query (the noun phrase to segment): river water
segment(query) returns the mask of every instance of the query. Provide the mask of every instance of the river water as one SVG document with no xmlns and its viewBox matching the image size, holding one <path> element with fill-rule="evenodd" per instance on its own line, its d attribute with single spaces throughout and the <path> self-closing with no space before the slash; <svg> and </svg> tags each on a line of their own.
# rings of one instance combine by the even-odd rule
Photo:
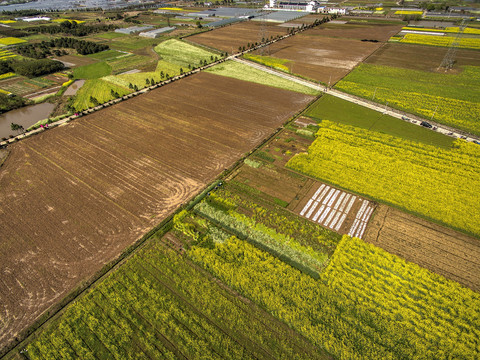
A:
<svg viewBox="0 0 480 360">
<path fill-rule="evenodd" d="M 0 139 L 4 137 L 8 138 L 11 135 L 18 135 L 19 132 L 11 130 L 11 124 L 12 122 L 23 126 L 25 130 L 40 120 L 46 119 L 52 111 L 56 105 L 49 103 L 42 103 L 13 110 L 0 115 Z"/>
<path fill-rule="evenodd" d="M 62 10 L 88 8 L 100 8 L 104 9 L 124 7 L 131 5 L 136 5 L 144 2 L 140 0 L 60 0 L 39 0 L 32 2 L 23 4 L 19 4 L 0 6 L 0 11 L 9 11 L 30 9 L 47 10 L 55 9 Z"/>
</svg>

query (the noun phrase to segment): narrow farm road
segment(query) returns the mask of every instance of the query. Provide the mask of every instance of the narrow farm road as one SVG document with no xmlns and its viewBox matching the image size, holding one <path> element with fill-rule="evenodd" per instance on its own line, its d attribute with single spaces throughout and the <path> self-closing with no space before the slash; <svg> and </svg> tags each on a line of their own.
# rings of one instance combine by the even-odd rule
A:
<svg viewBox="0 0 480 360">
<path fill-rule="evenodd" d="M 436 123 L 428 119 L 421 118 L 421 117 L 384 106 L 334 89 L 329 89 L 324 85 L 305 80 L 278 70 L 275 70 L 266 66 L 232 56 L 233 60 L 263 71 L 295 82 L 340 98 L 382 113 L 420 126 L 423 121 L 430 123 L 433 127 L 431 130 L 456 138 L 463 138 L 468 141 L 475 141 L 480 142 L 480 137 L 469 134 L 460 130 Z"/>
</svg>

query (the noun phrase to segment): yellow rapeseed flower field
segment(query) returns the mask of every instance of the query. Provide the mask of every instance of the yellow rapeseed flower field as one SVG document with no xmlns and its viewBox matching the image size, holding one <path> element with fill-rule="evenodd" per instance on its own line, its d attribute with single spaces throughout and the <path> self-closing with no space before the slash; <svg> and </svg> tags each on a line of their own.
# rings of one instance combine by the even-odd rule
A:
<svg viewBox="0 0 480 360">
<path fill-rule="evenodd" d="M 18 44 L 27 42 L 25 40 L 13 37 L 6 37 L 0 39 L 0 45 L 1 45 L 5 46 Z"/>
</svg>

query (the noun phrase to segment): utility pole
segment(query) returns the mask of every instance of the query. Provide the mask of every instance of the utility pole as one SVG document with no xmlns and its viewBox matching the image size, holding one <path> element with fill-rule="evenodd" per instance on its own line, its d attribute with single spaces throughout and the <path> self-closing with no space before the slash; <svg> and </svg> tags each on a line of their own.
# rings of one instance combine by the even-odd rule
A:
<svg viewBox="0 0 480 360">
<path fill-rule="evenodd" d="M 464 31 L 467 26 L 467 20 L 463 19 L 461 23 L 457 34 L 450 43 L 449 49 L 446 54 L 437 70 L 437 71 L 443 69 L 446 71 L 452 69 L 455 62 L 455 58 L 458 47 Z"/>
<path fill-rule="evenodd" d="M 439 105 L 437 103 L 437 105 L 433 114 L 430 120 L 433 121 L 433 119 L 437 111 Z"/>
<path fill-rule="evenodd" d="M 376 92 L 377 91 L 377 87 L 375 87 L 374 93 L 372 98 L 372 102 L 375 98 Z"/>
</svg>

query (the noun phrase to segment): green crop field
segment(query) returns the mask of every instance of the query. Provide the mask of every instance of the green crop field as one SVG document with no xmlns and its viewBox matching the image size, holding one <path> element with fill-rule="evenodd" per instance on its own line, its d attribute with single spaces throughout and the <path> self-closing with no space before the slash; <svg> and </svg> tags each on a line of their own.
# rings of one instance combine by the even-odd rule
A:
<svg viewBox="0 0 480 360">
<path fill-rule="evenodd" d="M 325 94 L 303 114 L 319 122 L 323 120 L 328 120 L 349 125 L 351 125 L 399 137 L 406 139 L 443 147 L 450 147 L 453 143 L 454 139 L 450 137 L 412 124 L 397 118 L 387 115 L 378 112 L 345 100 Z"/>
<path fill-rule="evenodd" d="M 99 102 L 99 103 L 103 103 L 113 99 L 114 97 L 111 93 L 112 90 L 116 92 L 121 96 L 123 96 L 131 92 L 131 90 L 122 86 L 105 81 L 101 79 L 94 79 L 90 80 L 87 80 L 83 86 L 79 89 L 75 97 L 73 105 L 77 111 L 80 111 L 88 108 L 94 106 L 89 97 L 95 97 Z"/>
<path fill-rule="evenodd" d="M 375 101 L 382 104 L 386 103 L 390 106 L 414 113 L 441 123 L 462 129 L 480 135 L 480 123 L 477 118 L 480 111 L 480 67 L 470 66 L 465 66 L 459 74 L 453 74 L 437 73 L 366 64 L 361 64 L 336 85 L 337 89 L 369 99 L 375 97 Z"/>
<path fill-rule="evenodd" d="M 479 315 L 480 295 L 442 277 L 401 259 L 362 241 L 345 236 L 338 246 L 332 260 L 319 281 L 294 269 L 276 258 L 246 242 L 232 238 L 211 248 L 195 246 L 187 252 L 191 259 L 243 295 L 262 306 L 266 310 L 298 331 L 313 343 L 324 348 L 338 358 L 349 359 L 398 359 L 402 358 L 435 359 L 463 358 L 472 359 L 479 355 L 477 340 L 479 334 Z"/>
<path fill-rule="evenodd" d="M 448 226 L 479 236 L 480 232 L 480 212 L 478 211 L 480 182 L 478 175 L 480 171 L 480 146 L 458 139 L 452 148 L 445 149 L 406 140 L 384 134 L 355 127 L 323 121 L 317 134 L 317 138 L 309 148 L 307 154 L 296 155 L 288 162 L 287 166 L 303 173 L 311 175 L 350 190 L 398 207 Z"/>
<path fill-rule="evenodd" d="M 310 95 L 318 95 L 319 91 L 297 83 L 263 71 L 235 61 L 227 61 L 206 70 L 208 72 L 220 75 L 270 86 L 305 94 Z"/>
<path fill-rule="evenodd" d="M 111 66 L 105 62 L 100 62 L 92 64 L 78 67 L 73 70 L 73 74 L 75 79 L 95 79 L 111 74 L 112 70 Z"/>
<path fill-rule="evenodd" d="M 97 287 L 68 307 L 65 312 L 26 348 L 30 360 L 52 358 L 73 359 L 257 359 L 269 358 L 284 359 L 328 359 L 323 350 L 316 348 L 280 322 L 267 314 L 258 306 L 242 299 L 196 266 L 187 258 L 170 249 L 158 239 L 154 239 L 150 244 L 102 282 Z"/>
<path fill-rule="evenodd" d="M 74 105 L 77 110 L 82 110 L 94 105 L 90 100 L 91 95 L 101 103 L 112 99 L 112 91 L 116 92 L 121 96 L 131 92 L 130 84 L 140 89 L 150 85 L 152 80 L 158 82 L 180 74 L 181 70 L 188 72 L 188 64 L 199 66 L 201 59 L 211 63 L 211 57 L 218 55 L 177 40 L 170 40 L 155 49 L 161 53 L 161 60 L 158 61 L 152 57 L 141 55 L 131 55 L 125 56 L 114 49 L 91 55 L 89 57 L 106 60 L 101 62 L 76 68 L 74 72 L 75 78 L 92 79 L 98 79 L 102 81 L 88 81 L 77 94 Z M 119 74 L 138 68 L 154 68 L 156 71 L 144 71 L 128 74 Z M 109 75 L 113 73 L 118 75 Z"/>
<path fill-rule="evenodd" d="M 181 66 L 187 69 L 189 65 L 197 67 L 201 65 L 200 61 L 204 60 L 208 62 L 212 62 L 215 56 L 219 57 L 219 54 L 208 51 L 201 48 L 176 39 L 170 39 L 159 44 L 154 49 L 164 61 Z"/>
<path fill-rule="evenodd" d="M 157 64 L 156 72 L 160 74 L 162 72 L 165 74 L 169 74 L 170 76 L 174 76 L 180 74 L 180 71 L 181 67 L 184 71 L 188 71 L 189 70 L 183 68 L 179 65 L 172 63 L 167 62 L 163 60 L 159 60 Z"/>
<path fill-rule="evenodd" d="M 114 39 L 124 37 L 128 35 L 120 33 L 113 32 L 109 32 L 107 33 L 106 33 L 95 35 L 95 37 L 106 39 Z"/>
<path fill-rule="evenodd" d="M 26 40 L 21 39 L 13 37 L 6 37 L 4 38 L 0 38 L 0 46 L 4 46 L 15 45 L 26 42 Z"/>
<path fill-rule="evenodd" d="M 212 194 L 204 201 L 195 206 L 193 211 L 229 232 L 214 232 L 210 226 L 200 230 L 205 223 L 192 215 L 188 216 L 187 221 L 175 223 L 176 228 L 180 229 L 183 233 L 192 235 L 198 243 L 210 245 L 224 242 L 232 234 L 251 243 L 260 248 L 273 254 L 292 266 L 317 279 L 327 263 L 330 254 L 334 249 L 339 239 L 337 235 L 323 228 L 319 225 L 307 226 L 308 222 L 297 221 L 297 225 L 293 226 L 279 210 L 268 212 L 269 217 L 265 218 L 268 210 L 252 201 L 242 200 L 237 196 L 229 191 L 220 191 Z M 237 208 L 254 210 L 252 216 L 248 216 L 239 211 Z M 272 224 L 283 222 L 272 229 Z M 196 234 L 194 230 L 201 233 L 205 232 L 204 236 Z"/>
<path fill-rule="evenodd" d="M 118 57 L 113 59 L 107 60 L 107 62 L 111 67 L 114 74 L 125 72 L 133 69 L 142 68 L 148 66 L 155 66 L 157 60 L 149 56 L 137 55 L 129 55 L 127 56 Z"/>
<path fill-rule="evenodd" d="M 99 60 L 103 61 L 106 60 L 110 60 L 116 58 L 120 56 L 125 56 L 126 54 L 122 52 L 114 50 L 106 50 L 98 53 L 87 55 L 88 57 Z"/>
</svg>

